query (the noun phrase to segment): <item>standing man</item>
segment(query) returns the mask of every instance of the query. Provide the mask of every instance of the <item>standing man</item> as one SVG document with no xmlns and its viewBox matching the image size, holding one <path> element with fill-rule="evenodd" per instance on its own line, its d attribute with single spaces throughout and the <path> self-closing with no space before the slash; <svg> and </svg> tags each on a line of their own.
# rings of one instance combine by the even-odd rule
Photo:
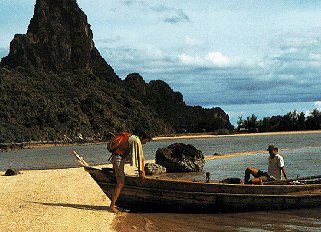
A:
<svg viewBox="0 0 321 232">
<path fill-rule="evenodd" d="M 131 135 L 125 132 L 115 136 L 111 142 L 108 150 L 112 153 L 111 160 L 115 174 L 116 178 L 116 183 L 115 190 L 110 206 L 112 212 L 117 213 L 118 211 L 115 206 L 117 200 L 124 185 L 125 181 L 125 176 L 124 167 L 126 162 L 130 161 L 131 165 L 138 167 L 138 173 L 140 178 L 145 179 L 144 162 L 144 156 L 143 152 L 142 145 L 153 139 L 144 132 L 137 133 L 137 135 Z"/>
<path fill-rule="evenodd" d="M 287 179 L 286 171 L 284 167 L 284 160 L 282 156 L 278 154 L 278 148 L 274 145 L 269 145 L 267 151 L 268 151 L 270 155 L 268 159 L 268 171 L 264 172 L 255 168 L 247 168 L 245 172 L 244 181 L 245 184 L 262 184 L 262 182 L 266 182 L 274 180 L 281 180 L 282 178 L 282 173 L 285 179 Z M 255 177 L 249 181 L 251 173 Z"/>
</svg>

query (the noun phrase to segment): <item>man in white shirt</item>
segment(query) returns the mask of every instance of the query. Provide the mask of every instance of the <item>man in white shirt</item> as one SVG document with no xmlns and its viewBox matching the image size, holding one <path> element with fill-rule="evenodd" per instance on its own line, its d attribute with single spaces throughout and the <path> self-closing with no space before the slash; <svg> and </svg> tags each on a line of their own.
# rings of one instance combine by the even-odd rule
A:
<svg viewBox="0 0 321 232">
<path fill-rule="evenodd" d="M 278 154 L 278 148 L 274 145 L 269 145 L 267 151 L 269 151 L 270 157 L 269 155 L 268 162 L 268 171 L 266 172 L 259 170 L 255 168 L 247 168 L 245 172 L 244 181 L 245 184 L 262 184 L 262 182 L 265 182 L 273 180 L 281 180 L 282 178 L 282 172 L 285 179 L 287 179 L 286 171 L 284 167 L 284 160 L 282 156 Z M 255 177 L 249 181 L 251 173 Z"/>
</svg>

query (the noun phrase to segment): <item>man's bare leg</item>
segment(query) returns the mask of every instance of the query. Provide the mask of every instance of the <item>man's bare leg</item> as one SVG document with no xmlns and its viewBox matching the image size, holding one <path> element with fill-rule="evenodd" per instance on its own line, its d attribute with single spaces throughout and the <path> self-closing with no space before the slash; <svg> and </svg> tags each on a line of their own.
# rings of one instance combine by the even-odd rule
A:
<svg viewBox="0 0 321 232">
<path fill-rule="evenodd" d="M 263 182 L 261 178 L 253 178 L 252 180 L 251 178 L 251 183 L 254 184 L 259 185 L 263 185 Z"/>
<path fill-rule="evenodd" d="M 117 200 L 124 185 L 124 181 L 122 180 L 117 180 L 117 183 L 115 187 L 114 193 L 110 206 L 111 211 L 115 213 L 118 213 L 118 211 L 115 206 Z"/>
<path fill-rule="evenodd" d="M 244 179 L 244 183 L 247 184 L 248 184 L 250 177 L 251 173 L 254 177 L 258 177 L 258 172 L 259 170 L 255 168 L 247 168 L 245 171 Z"/>
</svg>

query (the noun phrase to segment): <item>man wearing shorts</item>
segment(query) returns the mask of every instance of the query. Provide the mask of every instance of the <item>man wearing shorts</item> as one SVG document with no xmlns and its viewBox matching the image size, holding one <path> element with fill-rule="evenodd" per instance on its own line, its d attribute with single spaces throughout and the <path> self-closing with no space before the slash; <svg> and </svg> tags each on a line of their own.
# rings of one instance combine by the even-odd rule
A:
<svg viewBox="0 0 321 232">
<path fill-rule="evenodd" d="M 144 163 L 144 157 L 143 152 L 142 145 L 151 140 L 151 137 L 144 132 L 140 132 L 138 136 L 134 135 L 129 136 L 127 140 L 122 142 L 116 147 L 112 153 L 111 160 L 116 178 L 115 192 L 114 193 L 110 206 L 112 212 L 117 213 L 118 211 L 115 206 L 117 200 L 124 185 L 125 181 L 125 176 L 124 167 L 126 162 L 130 161 L 131 165 L 138 167 L 138 171 L 139 177 L 143 179 L 145 178 Z"/>
<path fill-rule="evenodd" d="M 269 151 L 270 157 L 269 155 L 268 162 L 268 171 L 266 172 L 259 170 L 255 168 L 247 168 L 245 172 L 244 181 L 245 184 L 262 184 L 262 182 L 266 182 L 276 180 L 281 180 L 282 178 L 282 173 L 285 179 L 287 179 L 286 171 L 284 167 L 284 160 L 282 156 L 278 154 L 278 148 L 274 145 L 269 145 L 267 151 Z M 255 177 L 249 181 L 251 173 Z"/>
</svg>

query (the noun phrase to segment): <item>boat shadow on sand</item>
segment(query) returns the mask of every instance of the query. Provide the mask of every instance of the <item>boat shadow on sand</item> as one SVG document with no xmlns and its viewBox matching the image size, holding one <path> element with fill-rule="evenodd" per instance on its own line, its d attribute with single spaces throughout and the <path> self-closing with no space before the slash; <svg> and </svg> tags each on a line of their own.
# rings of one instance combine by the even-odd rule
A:
<svg viewBox="0 0 321 232">
<path fill-rule="evenodd" d="M 88 210 L 99 211 L 105 211 L 112 212 L 111 208 L 108 206 L 100 206 L 90 205 L 78 204 L 60 203 L 56 203 L 38 202 L 33 202 L 31 203 L 38 204 L 39 204 L 47 206 L 53 206 L 64 207 L 80 209 Z"/>
</svg>

